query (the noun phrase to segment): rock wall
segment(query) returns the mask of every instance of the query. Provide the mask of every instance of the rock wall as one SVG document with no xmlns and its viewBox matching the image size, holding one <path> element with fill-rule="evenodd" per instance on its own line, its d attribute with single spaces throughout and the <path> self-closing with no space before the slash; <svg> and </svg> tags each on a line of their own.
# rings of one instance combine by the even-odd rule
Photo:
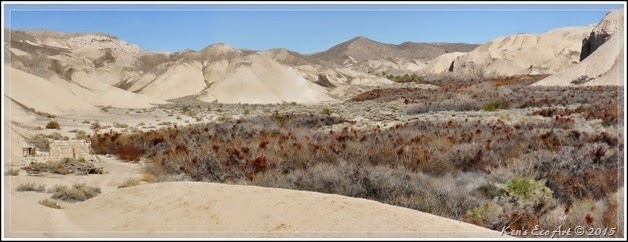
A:
<svg viewBox="0 0 628 242">
<path fill-rule="evenodd" d="M 593 29 L 589 35 L 582 40 L 582 46 L 580 56 L 580 61 L 584 60 L 587 57 L 596 50 L 603 44 L 609 40 L 618 30 L 618 25 L 623 23 L 623 15 L 620 10 L 616 10 L 608 13 L 598 25 Z"/>
<path fill-rule="evenodd" d="M 82 157 L 89 160 L 91 151 L 91 144 L 89 141 L 81 140 L 74 140 L 62 141 L 56 140 L 50 144 L 49 161 L 56 161 L 61 160 L 64 158 L 71 158 L 78 159 Z"/>
</svg>

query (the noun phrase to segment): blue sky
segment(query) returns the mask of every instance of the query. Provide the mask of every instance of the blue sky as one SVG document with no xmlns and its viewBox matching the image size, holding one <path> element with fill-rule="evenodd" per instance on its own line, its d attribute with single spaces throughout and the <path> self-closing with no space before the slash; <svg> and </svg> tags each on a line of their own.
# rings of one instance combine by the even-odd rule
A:
<svg viewBox="0 0 628 242">
<path fill-rule="evenodd" d="M 262 50 L 273 48 L 285 48 L 306 54 L 325 50 L 337 44 L 357 36 L 363 36 L 380 42 L 398 44 L 406 41 L 423 42 L 446 42 L 483 43 L 495 38 L 518 33 L 539 33 L 559 27 L 595 24 L 610 10 L 621 8 L 620 4 L 511 5 L 480 4 L 472 5 L 431 4 L 397 5 L 310 5 L 160 5 L 42 5 L 5 5 L 5 26 L 14 29 L 48 29 L 65 32 L 106 32 L 148 50 L 179 51 L 186 49 L 198 50 L 215 43 L 225 43 L 235 47 Z"/>
</svg>

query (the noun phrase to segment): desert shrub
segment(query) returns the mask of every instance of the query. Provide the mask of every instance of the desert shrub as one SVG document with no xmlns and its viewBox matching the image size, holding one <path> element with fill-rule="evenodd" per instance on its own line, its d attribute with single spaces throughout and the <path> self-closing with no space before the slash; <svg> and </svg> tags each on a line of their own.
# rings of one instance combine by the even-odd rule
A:
<svg viewBox="0 0 628 242">
<path fill-rule="evenodd" d="M 98 187 L 88 186 L 84 183 L 78 183 L 80 184 L 75 184 L 70 187 L 59 185 L 55 185 L 50 191 L 53 199 L 60 199 L 60 200 L 73 202 L 80 201 L 84 201 L 91 198 L 96 196 L 101 193 L 101 189 Z"/>
<path fill-rule="evenodd" d="M 516 177 L 506 182 L 504 188 L 507 193 L 509 202 L 513 201 L 522 205 L 523 206 L 530 206 L 538 204 L 543 204 L 547 206 L 553 206 L 555 202 L 552 196 L 552 191 L 546 186 L 544 180 L 537 181 L 532 178 L 528 177 Z"/>
<path fill-rule="evenodd" d="M 46 136 L 46 135 L 41 134 L 37 134 L 28 140 L 27 142 L 32 145 L 38 150 L 44 151 L 48 151 L 50 147 L 50 141 Z"/>
<path fill-rule="evenodd" d="M 585 83 L 589 81 L 594 79 L 595 78 L 590 78 L 590 77 L 586 75 L 583 75 L 574 80 L 569 83 L 573 84 L 580 85 Z"/>
<path fill-rule="evenodd" d="M 80 129 L 77 133 L 76 131 L 75 138 L 77 140 L 87 140 L 89 139 L 87 133 L 85 131 L 81 130 Z"/>
<path fill-rule="evenodd" d="M 141 181 L 147 182 L 148 183 L 152 183 L 156 181 L 156 177 L 153 174 L 149 173 L 143 173 L 142 176 Z"/>
<path fill-rule="evenodd" d="M 46 129 L 60 129 L 60 124 L 56 121 L 50 121 L 45 125 Z"/>
<path fill-rule="evenodd" d="M 119 158 L 124 160 L 135 161 L 139 161 L 142 156 L 144 152 L 144 150 L 131 145 L 122 145 L 116 149 L 115 155 Z"/>
<path fill-rule="evenodd" d="M 19 169 L 9 168 L 6 173 L 7 175 L 14 176 L 18 176 L 20 172 L 20 170 Z"/>
<path fill-rule="evenodd" d="M 44 206 L 56 209 L 61 209 L 62 207 L 60 205 L 55 202 L 48 199 L 44 199 L 39 201 L 39 204 L 44 205 Z"/>
<path fill-rule="evenodd" d="M 74 172 L 69 168 L 66 166 L 65 166 L 63 161 L 59 162 L 49 162 L 48 165 L 48 171 L 51 173 L 55 174 L 66 175 Z"/>
<path fill-rule="evenodd" d="M 497 100 L 488 103 L 484 105 L 483 110 L 486 111 L 494 111 L 502 109 L 507 109 L 509 105 L 508 104 L 508 103 L 502 100 Z"/>
<path fill-rule="evenodd" d="M 117 123 L 114 122 L 113 127 L 118 128 L 128 128 L 129 126 L 127 124 Z"/>
<path fill-rule="evenodd" d="M 321 112 L 322 114 L 327 115 L 328 115 L 328 116 L 332 114 L 332 110 L 326 107 L 322 109 Z"/>
<path fill-rule="evenodd" d="M 577 102 L 585 102 L 584 96 L 603 107 L 613 94 L 604 88 L 582 88 L 580 97 L 570 89 L 524 89 L 534 97 L 517 100 L 505 98 L 515 82 L 505 84 L 478 97 L 477 104 L 504 99 L 515 108 L 539 106 L 543 108 L 515 111 L 524 115 L 546 115 L 553 118 L 521 119 L 484 119 L 485 112 L 447 119 L 440 119 L 425 115 L 419 119 L 385 128 L 353 128 L 351 121 L 335 115 L 316 114 L 315 107 L 301 114 L 272 112 L 273 107 L 267 107 L 266 115 L 222 122 L 169 127 L 133 134 L 123 134 L 113 131 L 91 136 L 93 150 L 100 154 L 114 154 L 129 147 L 138 151 L 136 156 L 146 161 L 145 171 L 160 181 L 186 180 L 244 184 L 332 193 L 364 198 L 471 222 L 489 228 L 501 230 L 504 225 L 514 229 L 542 223 L 556 208 L 586 199 L 598 202 L 618 190 L 618 176 L 608 176 L 624 169 L 616 163 L 623 154 L 621 133 L 612 133 L 617 124 L 587 125 L 587 120 L 612 120 L 615 115 L 609 112 L 607 116 L 596 114 L 585 105 L 580 109 Z M 463 92 L 480 92 L 481 88 L 494 87 L 492 82 L 481 85 L 461 87 L 462 93 L 447 94 L 414 93 L 413 102 L 423 106 L 422 99 L 431 99 L 434 94 L 452 100 L 461 97 L 465 100 L 474 100 L 474 96 Z M 612 216 L 611 202 L 607 202 L 609 208 L 590 215 L 596 222 Z M 571 105 L 563 108 L 554 107 L 566 103 Z M 574 118 L 571 124 L 561 118 Z M 445 108 L 461 109 L 460 105 Z M 547 113 L 532 114 L 547 109 Z"/>
<path fill-rule="evenodd" d="M 482 225 L 489 225 L 493 223 L 498 220 L 500 215 L 503 211 L 503 209 L 497 202 L 493 201 L 486 201 L 470 210 L 468 210 L 462 220 L 475 224 Z"/>
<path fill-rule="evenodd" d="M 217 119 L 217 121 L 222 122 L 223 122 L 227 121 L 232 120 L 232 116 L 224 114 L 221 114 Z"/>
<path fill-rule="evenodd" d="M 37 111 L 36 114 L 47 118 L 55 118 L 56 116 L 52 114 L 44 112 Z"/>
<path fill-rule="evenodd" d="M 552 191 L 545 185 L 545 181 L 541 180 L 537 181 L 530 177 L 515 177 L 508 180 L 503 184 L 496 185 L 504 190 L 504 194 L 491 201 L 487 201 L 482 204 L 467 211 L 463 220 L 496 230 L 500 230 L 506 227 L 506 231 L 517 230 L 528 228 L 532 228 L 540 224 L 540 217 L 555 207 L 556 202 L 552 195 Z"/>
<path fill-rule="evenodd" d="M 473 111 L 482 109 L 482 107 L 479 103 L 472 100 L 470 101 L 460 101 L 450 100 L 452 101 L 436 102 L 429 102 L 411 106 L 406 112 L 406 113 L 411 115 L 430 112 L 449 111 Z"/>
<path fill-rule="evenodd" d="M 45 135 L 45 137 L 50 139 L 57 140 L 69 140 L 69 137 L 61 135 L 60 133 L 56 132 L 53 133 L 48 135 Z"/>
<path fill-rule="evenodd" d="M 21 192 L 26 191 L 45 192 L 46 188 L 46 186 L 44 185 L 37 185 L 34 183 L 24 183 L 17 186 L 16 190 Z"/>
<path fill-rule="evenodd" d="M 136 186 L 140 184 L 140 181 L 136 179 L 132 178 L 129 178 L 126 180 L 118 186 L 118 189 L 123 188 L 134 186 Z"/>
<path fill-rule="evenodd" d="M 91 129 L 95 131 L 97 131 L 101 129 L 101 125 L 97 122 L 93 122 L 92 124 L 91 122 L 90 129 Z"/>
</svg>

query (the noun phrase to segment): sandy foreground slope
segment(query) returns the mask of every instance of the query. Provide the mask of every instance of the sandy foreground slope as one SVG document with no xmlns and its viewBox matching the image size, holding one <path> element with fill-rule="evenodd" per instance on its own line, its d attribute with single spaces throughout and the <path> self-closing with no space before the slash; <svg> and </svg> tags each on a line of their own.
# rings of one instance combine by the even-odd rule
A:
<svg viewBox="0 0 628 242">
<path fill-rule="evenodd" d="M 246 186 L 188 182 L 170 182 L 143 185 L 111 191 L 81 203 L 69 204 L 62 210 L 51 209 L 37 204 L 38 198 L 46 195 L 30 192 L 11 192 L 11 205 L 10 224 L 6 231 L 10 237 L 34 236 L 55 237 L 187 237 L 499 237 L 499 232 L 417 211 L 366 200 L 318 193 Z"/>
</svg>

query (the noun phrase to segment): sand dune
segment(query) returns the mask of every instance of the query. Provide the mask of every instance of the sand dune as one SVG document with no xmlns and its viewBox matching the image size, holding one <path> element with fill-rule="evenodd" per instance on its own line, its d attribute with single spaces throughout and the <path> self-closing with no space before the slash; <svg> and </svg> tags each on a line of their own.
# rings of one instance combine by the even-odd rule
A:
<svg viewBox="0 0 628 242">
<path fill-rule="evenodd" d="M 68 205 L 64 210 L 56 210 L 33 205 L 37 199 L 26 199 L 27 195 L 12 196 L 13 206 L 19 206 L 23 209 L 14 209 L 13 226 L 29 231 L 34 231 L 29 235 L 76 236 L 86 236 L 80 232 L 90 231 L 90 236 L 95 235 L 106 237 L 142 236 L 149 237 L 246 237 L 250 236 L 271 237 L 439 237 L 501 237 L 499 232 L 409 209 L 379 203 L 373 201 L 319 193 L 247 186 L 188 182 L 170 182 L 137 186 L 116 190 L 79 203 Z M 29 213 L 33 216 L 29 218 L 18 213 Z"/>
<path fill-rule="evenodd" d="M 587 86 L 596 85 L 624 85 L 625 80 L 623 80 L 625 62 L 623 53 L 625 46 L 623 9 L 610 12 L 591 32 L 590 36 L 600 36 L 600 33 L 608 34 L 608 39 L 602 36 L 600 41 L 606 40 L 605 42 L 591 43 L 593 45 L 584 46 L 592 50 L 582 62 L 546 78 L 532 85 L 539 86 L 558 86 L 581 85 Z M 591 41 L 591 37 L 582 42 L 586 42 Z"/>
</svg>

